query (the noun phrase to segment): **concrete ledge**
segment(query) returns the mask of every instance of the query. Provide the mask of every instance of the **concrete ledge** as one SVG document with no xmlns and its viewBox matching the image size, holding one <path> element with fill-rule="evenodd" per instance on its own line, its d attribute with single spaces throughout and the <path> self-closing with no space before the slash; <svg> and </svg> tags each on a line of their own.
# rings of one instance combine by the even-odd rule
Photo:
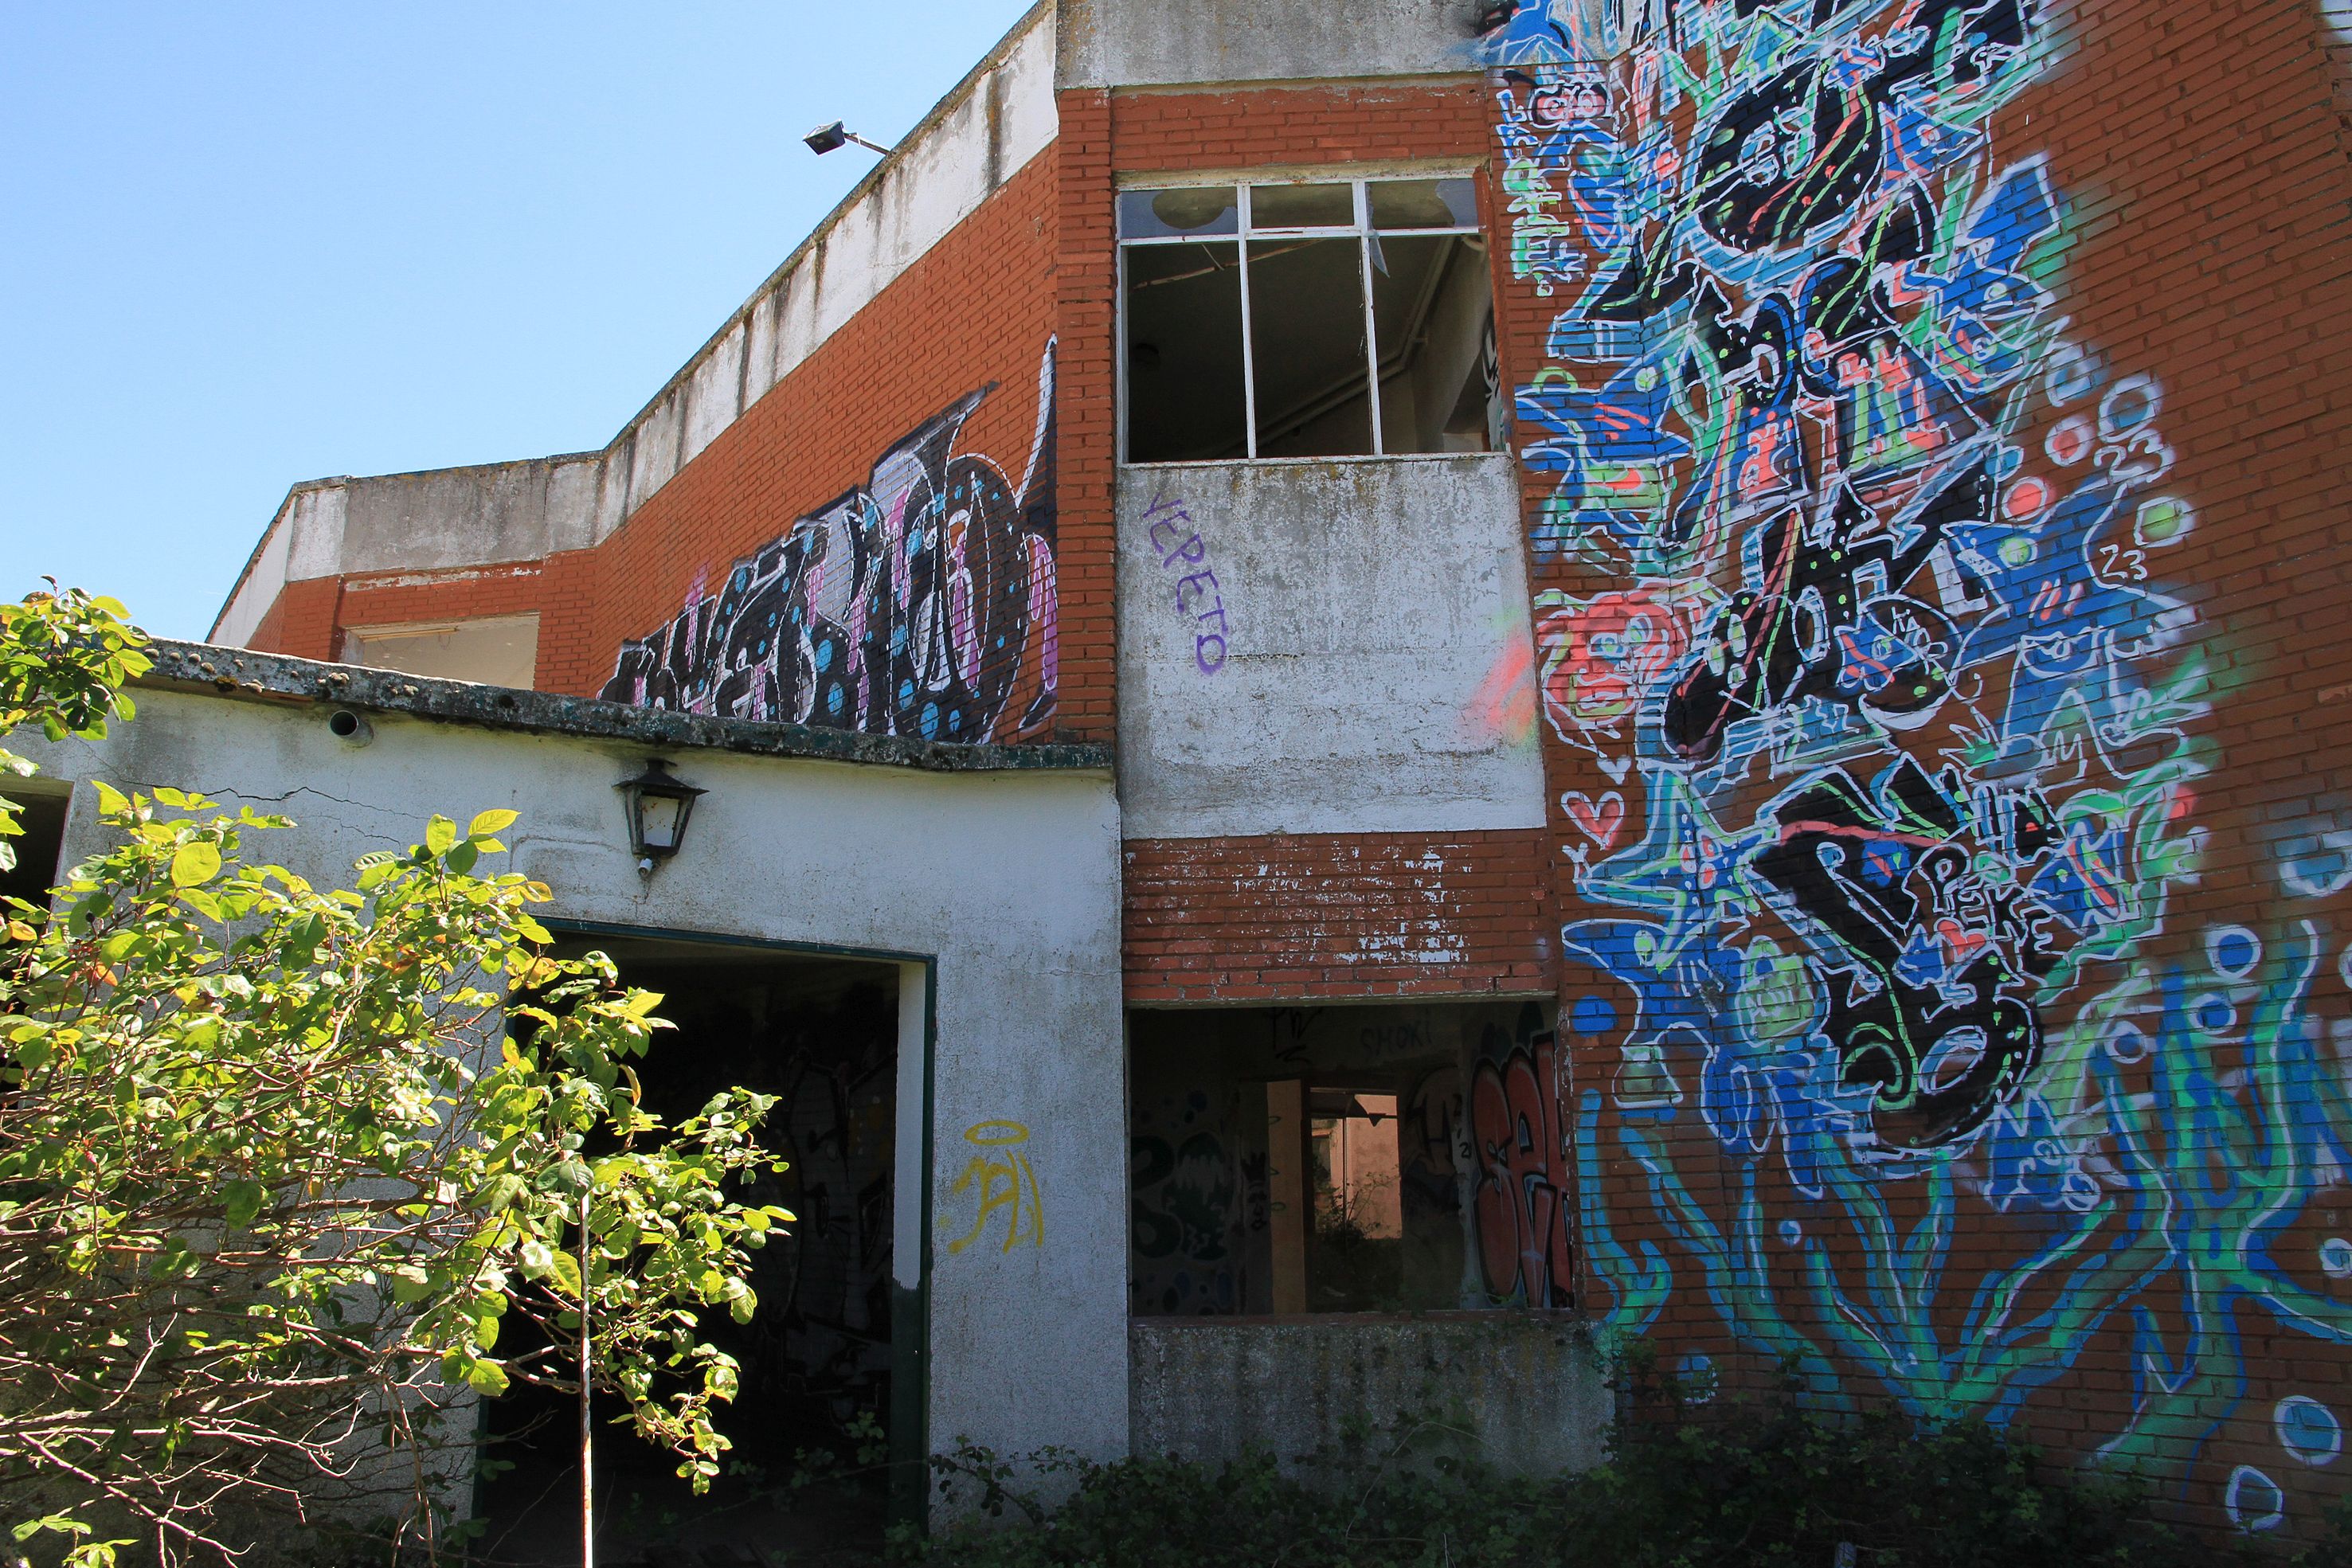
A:
<svg viewBox="0 0 2352 1568">
<path fill-rule="evenodd" d="M 1288 1471 L 1310 1454 L 1342 1450 L 1351 1426 L 1392 1424 L 1402 1415 L 1466 1422 L 1477 1458 L 1507 1472 L 1534 1475 L 1588 1468 L 1602 1459 L 1612 1407 L 1603 1369 L 1582 1321 L 1563 1314 L 1465 1311 L 1406 1315 L 1346 1315 L 1268 1318 L 1139 1318 L 1129 1323 L 1131 1445 L 1137 1457 L 1173 1456 L 1211 1464 L 1234 1459 L 1251 1448 L 1265 1449 Z"/>
<path fill-rule="evenodd" d="M 236 699 L 279 704 L 328 705 L 509 729 L 623 740 L 654 748 L 716 750 L 955 773 L 1045 770 L 1108 774 L 1114 765 L 1111 747 L 1085 745 L 949 745 L 814 727 L 706 716 L 543 692 L 489 686 L 199 643 L 158 640 L 146 649 L 155 666 L 136 686 L 208 692 Z"/>
</svg>

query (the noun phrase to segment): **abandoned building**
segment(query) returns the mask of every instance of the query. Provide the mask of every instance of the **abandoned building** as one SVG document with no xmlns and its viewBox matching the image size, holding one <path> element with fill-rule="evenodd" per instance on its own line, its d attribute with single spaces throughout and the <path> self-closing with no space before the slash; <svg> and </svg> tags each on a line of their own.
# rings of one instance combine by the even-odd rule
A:
<svg viewBox="0 0 2352 1568">
<path fill-rule="evenodd" d="M 1008 1453 L 1307 1449 L 1344 1420 L 1435 1400 L 1472 1412 L 1488 1458 L 1533 1469 L 1593 1455 L 1611 1414 L 1604 1355 L 1638 1336 L 1699 1388 L 1792 1363 L 1822 1400 L 1990 1419 L 2062 1451 L 2144 1467 L 2187 1509 L 2293 1534 L 2345 1487 L 2352 1342 L 2352 579 L 2340 476 L 2352 411 L 2345 11 L 2332 0 L 1361 0 L 1336 10 L 1207 0 L 1044 0 L 867 177 L 606 446 L 500 465 L 296 485 L 202 645 L 166 644 L 131 725 L 42 754 L 54 779 L 194 786 L 298 817 L 297 864 L 322 879 L 441 812 L 516 808 L 515 864 L 556 890 L 560 931 L 673 997 L 688 1078 L 776 1091 L 802 1229 L 766 1298 L 738 1435 L 873 1411 L 910 1464 L 969 1440 Z M 616 789 L 657 758 L 701 795 L 677 842 L 633 844 Z M 68 856 L 94 832 L 87 789 L 36 821 Z"/>
</svg>

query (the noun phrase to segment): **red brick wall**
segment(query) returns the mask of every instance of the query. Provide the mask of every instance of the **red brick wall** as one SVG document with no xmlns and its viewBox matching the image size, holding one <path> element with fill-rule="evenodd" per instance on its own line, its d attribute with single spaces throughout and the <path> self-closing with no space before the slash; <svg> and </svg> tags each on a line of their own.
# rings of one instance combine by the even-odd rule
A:
<svg viewBox="0 0 2352 1568">
<path fill-rule="evenodd" d="M 437 620 L 459 620 L 548 612 L 544 565 L 528 562 L 442 573 L 383 573 L 344 577 L 337 621 L 344 628 L 394 625 Z"/>
<path fill-rule="evenodd" d="M 1877 302 L 1944 377 L 1965 374 L 1944 334 L 2003 251 L 1963 239 L 1970 202 L 2039 157 L 2056 199 L 2057 232 L 2013 266 L 2051 297 L 2038 318 L 2086 356 L 2088 387 L 2034 343 L 2014 400 L 1989 397 L 1993 439 L 2011 446 L 1988 507 L 1954 537 L 1987 561 L 1987 606 L 1919 574 L 1887 587 L 1956 619 L 1946 650 L 1951 695 L 1843 744 L 1739 741 L 1741 765 L 1720 768 L 1669 724 L 1732 593 L 1757 586 L 1740 543 L 1785 507 L 1826 527 L 1841 476 L 1890 513 L 1924 473 L 1870 433 L 1936 427 L 1959 451 L 1968 423 L 1937 394 L 1876 417 L 1834 383 L 1722 430 L 1795 431 L 1806 460 L 1784 499 L 1772 461 L 1696 423 L 1721 385 L 1669 362 L 1658 436 L 1602 437 L 1647 408 L 1628 361 L 1551 334 L 1612 257 L 1600 197 L 1537 150 L 1495 191 L 1533 243 L 1554 215 L 1577 273 L 1543 298 L 1497 246 L 1506 376 L 1581 432 L 1586 469 L 1526 474 L 1559 904 L 1565 913 L 1563 1124 L 1600 1179 L 1581 1198 L 1580 1291 L 1596 1319 L 1657 1342 L 1666 1365 L 1761 1377 L 1785 1354 L 1825 1396 L 2001 1421 L 2067 1452 L 2102 1451 L 2146 1469 L 2201 1518 L 2307 1532 L 2344 1472 L 2313 1461 L 2352 1413 L 2352 1202 L 2328 1166 L 2352 1141 L 2352 871 L 2333 834 L 2351 830 L 2352 653 L 2340 630 L 2352 593 L 2339 473 L 2352 419 L 2352 292 L 2344 154 L 2314 7 L 2289 0 L 2223 5 L 2115 0 L 2041 7 L 2030 81 L 1979 126 L 1981 85 L 1948 75 L 1911 101 L 1972 141 L 1919 177 L 1933 193 L 1916 270 L 1878 252 Z M 1811 269 L 1871 245 L 1868 214 L 1783 235 L 1771 268 L 1717 246 L 1698 259 L 1722 303 L 1659 310 L 1643 343 L 1706 346 L 1760 388 L 1843 329 L 1801 294 Z M 1938 1042 L 1980 998 L 2031 1002 L 2040 1043 L 1976 1090 L 1956 1035 L 1953 1077 L 1902 1089 L 1847 1022 L 1933 971 L 1966 977 L 1915 1037 Z M 1904 758 L 1979 801 L 2035 786 L 2068 834 L 2056 847 L 2000 827 L 1999 808 L 1903 841 L 1871 787 Z M 1903 959 L 1864 985 L 1871 938 L 1831 924 L 1858 903 L 1776 849 L 1813 844 L 1853 884 L 1876 856 Z M 1692 104 L 1657 107 L 1655 48 L 1608 76 L 1627 143 L 1665 128 L 1695 160 Z M 1687 497 L 1722 456 L 1727 491 L 1680 525 L 1640 502 L 1642 465 L 1660 465 Z M 1821 801 L 1791 799 L 1837 768 L 1864 791 L 1857 826 L 1821 834 Z M 1769 357 L 1754 349 L 1774 291 L 1802 321 Z M 1634 162 L 1633 180 L 1667 207 L 1693 176 Z M 2172 497 L 2194 509 L 2192 530 L 2150 532 L 2143 506 Z M 1919 384 L 1892 350 L 1868 362 L 1863 389 Z M 2031 652 L 1994 655 L 2021 622 L 2041 638 Z M 1856 50 L 1841 65 L 1866 79 L 1884 63 Z"/>
<path fill-rule="evenodd" d="M 1117 410 L 1115 351 L 1116 269 L 1109 94 L 1069 91 L 1059 96 L 1057 246 L 1055 302 L 1063 358 L 1060 523 L 1066 546 L 1062 559 L 1064 722 L 1067 737 L 1101 741 L 1115 739 L 1116 656 L 1115 518 Z"/>
<path fill-rule="evenodd" d="M 1431 82 L 1126 91 L 1111 98 L 1110 135 L 1113 166 L 1120 172 L 1150 172 L 1400 160 L 1485 159 L 1490 141 L 1482 87 L 1474 78 Z"/>
<path fill-rule="evenodd" d="M 1546 918 L 1542 837 L 1534 831 L 1484 831 L 1454 835 L 1400 833 L 1131 841 L 1125 845 L 1124 954 L 1129 1003 L 1233 1002 L 1385 998 L 1457 998 L 1545 990 L 1555 969 Z"/>
<path fill-rule="evenodd" d="M 341 624 L 339 616 L 341 585 L 338 580 L 325 579 L 291 583 L 285 587 L 262 622 L 252 645 L 261 649 L 310 659 L 332 660 L 339 657 Z"/>
</svg>

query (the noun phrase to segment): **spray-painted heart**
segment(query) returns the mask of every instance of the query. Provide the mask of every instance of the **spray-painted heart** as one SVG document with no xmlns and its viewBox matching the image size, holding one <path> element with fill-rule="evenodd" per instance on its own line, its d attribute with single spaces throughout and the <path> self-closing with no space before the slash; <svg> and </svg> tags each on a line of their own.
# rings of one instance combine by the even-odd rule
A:
<svg viewBox="0 0 2352 1568">
<path fill-rule="evenodd" d="M 1953 917 L 1944 917 L 1937 922 L 1937 931 L 1945 947 L 1948 964 L 1957 969 L 1966 964 L 1977 951 L 1988 944 L 1990 937 L 1984 933 L 1969 929 Z"/>
<path fill-rule="evenodd" d="M 1581 792 L 1569 792 L 1561 797 L 1560 804 L 1570 823 L 1605 850 L 1615 841 L 1622 829 L 1626 815 L 1626 804 L 1622 793 L 1612 789 L 1596 801 Z"/>
</svg>

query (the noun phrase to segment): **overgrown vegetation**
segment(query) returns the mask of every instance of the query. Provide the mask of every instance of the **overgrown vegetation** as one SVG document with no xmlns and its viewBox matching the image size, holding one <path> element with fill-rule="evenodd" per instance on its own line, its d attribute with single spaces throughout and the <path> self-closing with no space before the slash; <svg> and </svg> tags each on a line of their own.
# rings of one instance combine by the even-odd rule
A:
<svg viewBox="0 0 2352 1568">
<path fill-rule="evenodd" d="M 2294 1550 L 2177 1529 L 2158 1521 L 2147 1489 L 2130 1479 L 2074 1470 L 1978 1423 L 1923 1434 L 1892 1413 L 1845 1423 L 1805 1409 L 1791 1392 L 1761 1402 L 1694 1406 L 1668 1390 L 1640 1402 L 1616 1432 L 1609 1462 L 1581 1474 L 1539 1479 L 1508 1476 L 1456 1456 L 1460 1433 L 1444 1421 L 1398 1421 L 1386 1443 L 1352 1445 L 1349 1456 L 1320 1456 L 1296 1479 L 1262 1453 L 1220 1467 L 1148 1458 L 1097 1466 L 1050 1454 L 1020 1469 L 974 1449 L 949 1461 L 944 1485 L 973 1489 L 996 1522 L 899 1546 L 906 1560 L 946 1568 L 2310 1568 L 2352 1564 L 2352 1500 L 2338 1511 L 2326 1538 Z M 1075 1471 L 1077 1490 L 1057 1510 L 1038 1506 L 1017 1475 Z"/>
<path fill-rule="evenodd" d="M 586 1375 L 626 1401 L 631 1424 L 701 1489 L 727 1451 L 711 1415 L 736 1389 L 737 1367 L 697 1331 L 703 1310 L 751 1317 L 748 1252 L 791 1215 L 732 1200 L 734 1177 L 768 1160 L 755 1135 L 772 1101 L 731 1090 L 673 1126 L 643 1110 L 631 1067 L 660 1029 L 655 995 L 622 988 L 609 962 L 554 960 L 530 909 L 551 894 L 520 875 L 486 871 L 514 811 L 430 820 L 420 844 L 366 856 L 351 888 L 323 888 L 246 853 L 255 838 L 290 823 L 168 789 L 128 793 L 96 787 L 111 845 L 68 873 L 51 908 L 15 901 L 0 911 L 0 1520 L 22 1561 L 103 1568 L 125 1547 L 152 1565 L 224 1561 L 293 1522 L 388 1523 L 377 1562 L 436 1558 L 451 1542 L 441 1528 L 473 1465 L 472 1397 L 526 1383 L 577 1394 L 583 1305 L 593 1330 Z M 96 735 L 130 711 L 118 688 L 145 666 L 119 606 L 67 592 L 0 608 L 0 733 L 37 723 L 54 738 Z"/>
</svg>

